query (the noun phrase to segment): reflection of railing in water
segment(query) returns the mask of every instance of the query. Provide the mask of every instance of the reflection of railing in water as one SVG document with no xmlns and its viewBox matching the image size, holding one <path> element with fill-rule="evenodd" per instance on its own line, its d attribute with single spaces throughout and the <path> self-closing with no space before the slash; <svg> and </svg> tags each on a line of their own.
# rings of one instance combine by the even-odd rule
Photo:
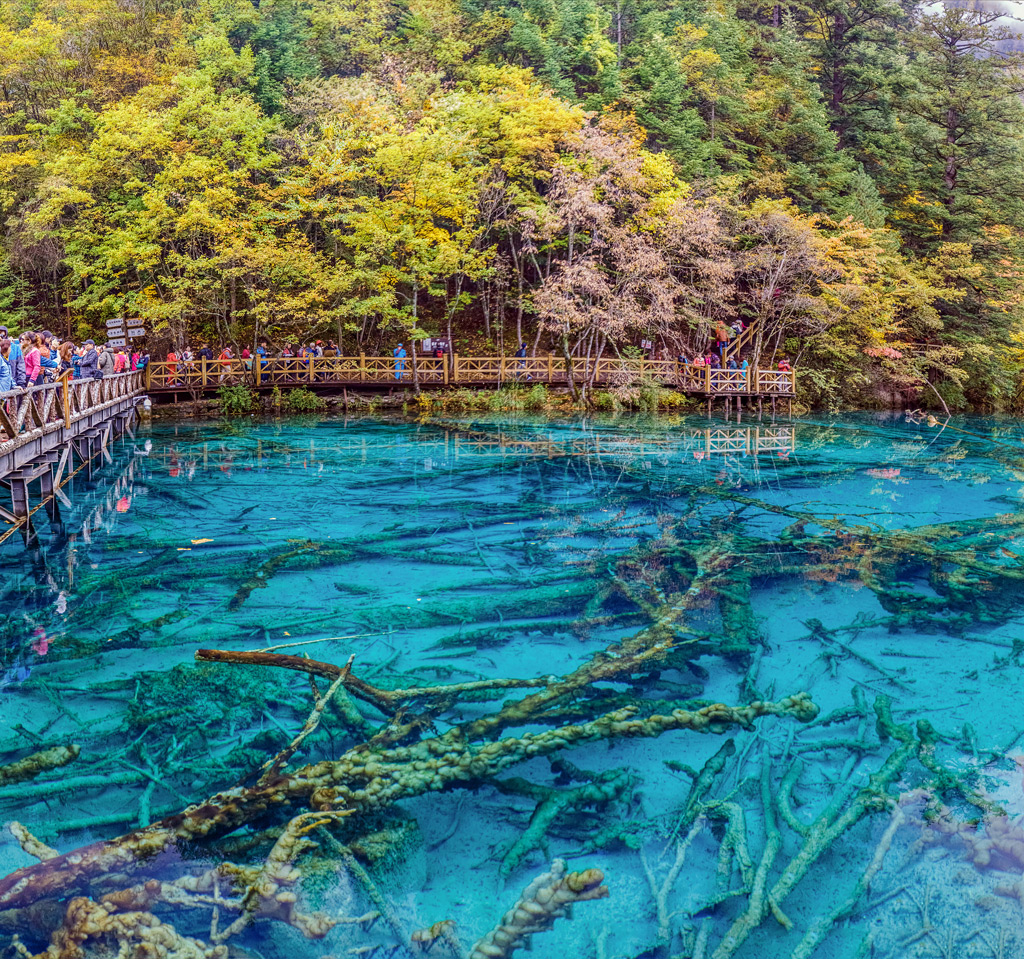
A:
<svg viewBox="0 0 1024 959">
<path fill-rule="evenodd" d="M 75 552 L 72 548 L 66 555 L 66 564 L 57 566 L 47 561 L 45 556 L 55 547 L 73 545 L 78 539 L 87 544 L 92 543 L 92 534 L 115 512 L 120 513 L 130 508 L 141 455 L 133 452 L 127 461 L 114 476 L 95 475 L 96 487 L 83 493 L 72 492 L 73 501 L 65 492 L 66 488 L 55 487 L 52 497 L 35 507 L 19 527 L 12 527 L 0 534 L 0 545 L 20 528 L 31 563 L 23 565 L 25 578 L 38 584 L 47 583 L 53 589 L 70 587 L 74 583 Z M 17 591 L 20 578 L 1 576 L 5 586 Z M 39 525 L 49 526 L 49 540 L 40 540 Z M 41 521 L 40 513 L 46 514 Z M 61 507 L 66 511 L 62 516 Z"/>
<path fill-rule="evenodd" d="M 425 436 L 414 435 L 401 441 L 391 437 L 377 439 L 341 438 L 318 444 L 312 439 L 308 445 L 283 451 L 274 447 L 271 455 L 300 458 L 308 466 L 319 466 L 325 456 L 361 456 L 384 449 L 393 449 L 432 457 L 435 465 L 469 455 L 524 456 L 550 459 L 574 456 L 618 458 L 668 457 L 676 453 L 695 451 L 707 453 L 758 454 L 786 453 L 796 449 L 795 428 L 788 426 L 760 426 L 751 428 L 721 427 L 677 431 L 663 439 L 636 439 L 619 435 L 585 437 L 566 440 L 535 438 L 501 430 L 497 431 L 448 429 Z M 208 443 L 182 449 L 173 448 L 152 454 L 152 459 L 175 476 L 186 475 L 197 466 L 208 468 L 212 463 L 222 469 L 254 462 L 261 466 L 265 454 L 261 439 L 250 451 L 224 450 Z"/>
<path fill-rule="evenodd" d="M 710 428 L 693 434 L 694 441 L 690 448 L 708 455 L 723 454 L 748 455 L 786 453 L 793 452 L 796 446 L 795 429 L 791 427 L 768 427 L 761 426 L 746 428 Z"/>
<path fill-rule="evenodd" d="M 143 372 L 127 372 L 97 379 L 73 380 L 67 373 L 55 382 L 0 394 L 0 485 L 10 491 L 10 510 L 0 505 L 0 521 L 13 527 L 23 524 L 37 508 L 30 503 L 30 486 L 36 485 L 42 505 L 52 502 L 71 475 L 82 470 L 90 477 L 94 459 L 110 459 L 108 448 L 111 442 L 124 431 L 131 433 L 131 424 L 136 416 L 136 407 L 141 401 Z"/>
</svg>

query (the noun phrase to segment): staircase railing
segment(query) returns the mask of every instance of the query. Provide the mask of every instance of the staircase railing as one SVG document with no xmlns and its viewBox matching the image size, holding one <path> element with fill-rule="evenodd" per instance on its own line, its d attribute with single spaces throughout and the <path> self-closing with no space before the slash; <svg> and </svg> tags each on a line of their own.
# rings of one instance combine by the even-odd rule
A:
<svg viewBox="0 0 1024 959">
<path fill-rule="evenodd" d="M 722 356 L 723 366 L 730 357 L 738 358 L 742 349 L 752 343 L 756 334 L 757 325 L 757 321 L 752 321 L 738 334 L 731 339 L 727 345 L 723 347 Z"/>
</svg>

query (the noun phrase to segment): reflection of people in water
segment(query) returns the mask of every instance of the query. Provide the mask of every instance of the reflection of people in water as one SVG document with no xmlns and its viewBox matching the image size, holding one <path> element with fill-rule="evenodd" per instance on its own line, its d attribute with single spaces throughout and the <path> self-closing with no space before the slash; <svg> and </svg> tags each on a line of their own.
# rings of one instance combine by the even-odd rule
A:
<svg viewBox="0 0 1024 959">
<path fill-rule="evenodd" d="M 37 627 L 33 632 L 34 639 L 31 645 L 32 650 L 38 655 L 45 656 L 48 651 L 50 640 L 45 630 L 41 627 Z"/>
</svg>

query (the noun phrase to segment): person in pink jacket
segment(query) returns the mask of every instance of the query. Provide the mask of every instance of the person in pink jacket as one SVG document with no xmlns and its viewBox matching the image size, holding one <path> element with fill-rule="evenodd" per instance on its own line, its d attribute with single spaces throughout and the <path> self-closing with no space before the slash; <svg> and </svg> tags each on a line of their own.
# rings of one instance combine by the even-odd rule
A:
<svg viewBox="0 0 1024 959">
<path fill-rule="evenodd" d="M 39 380 L 41 375 L 40 352 L 36 337 L 33 333 L 25 332 L 20 338 L 22 350 L 24 357 L 25 369 L 28 386 L 34 386 Z"/>
</svg>

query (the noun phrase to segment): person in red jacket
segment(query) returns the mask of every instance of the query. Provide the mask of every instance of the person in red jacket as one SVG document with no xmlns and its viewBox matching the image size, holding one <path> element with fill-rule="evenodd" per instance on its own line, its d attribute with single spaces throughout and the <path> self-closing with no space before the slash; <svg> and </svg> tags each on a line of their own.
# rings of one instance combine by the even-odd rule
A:
<svg viewBox="0 0 1024 959">
<path fill-rule="evenodd" d="M 218 359 L 221 366 L 221 373 L 219 379 L 220 383 L 224 381 L 226 377 L 231 371 L 232 362 L 233 358 L 233 354 L 230 348 L 226 346 L 221 352 Z"/>
</svg>

